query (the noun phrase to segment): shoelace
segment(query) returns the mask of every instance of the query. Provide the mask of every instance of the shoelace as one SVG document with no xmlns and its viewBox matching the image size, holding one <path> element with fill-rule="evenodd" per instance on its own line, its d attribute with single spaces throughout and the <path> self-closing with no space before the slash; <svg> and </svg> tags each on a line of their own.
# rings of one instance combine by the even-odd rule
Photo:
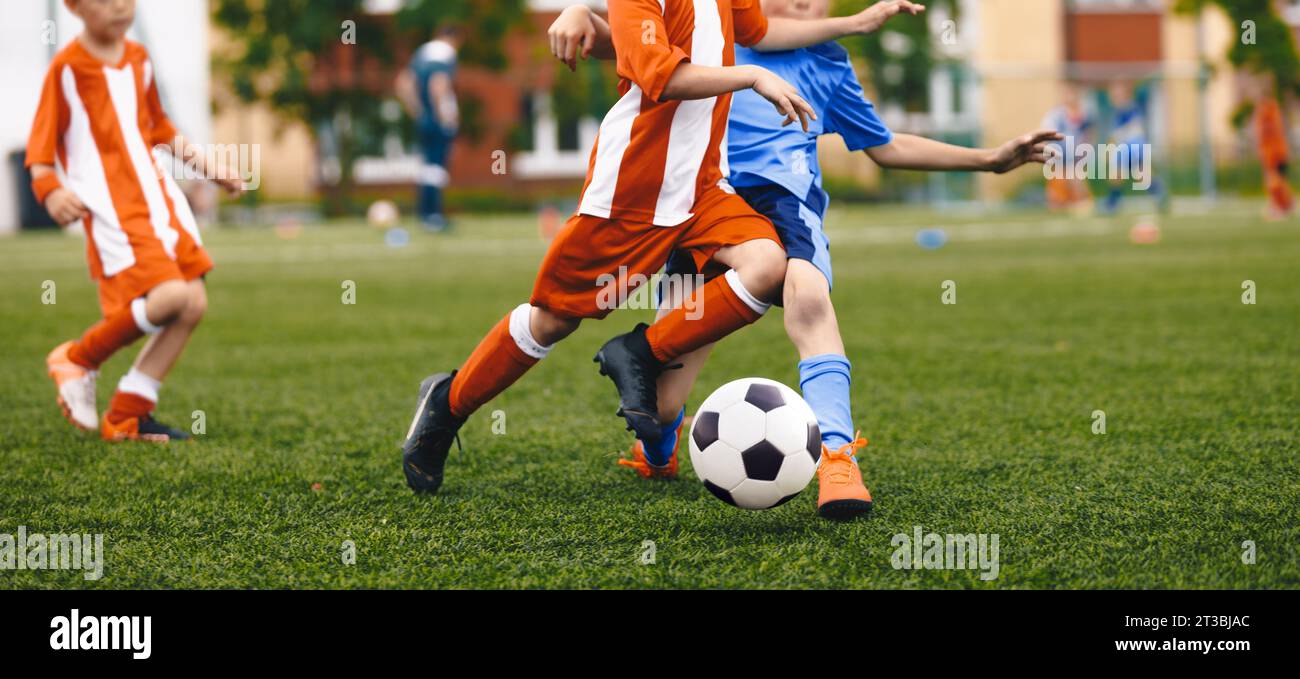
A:
<svg viewBox="0 0 1300 679">
<path fill-rule="evenodd" d="M 868 439 L 862 438 L 859 431 L 855 433 L 855 439 L 833 451 L 823 444 L 823 453 L 830 461 L 842 457 L 846 463 L 852 465 L 852 458 L 858 450 L 869 444 Z M 826 467 L 826 474 L 831 481 L 844 482 L 850 479 L 851 473 L 847 467 Z"/>
</svg>

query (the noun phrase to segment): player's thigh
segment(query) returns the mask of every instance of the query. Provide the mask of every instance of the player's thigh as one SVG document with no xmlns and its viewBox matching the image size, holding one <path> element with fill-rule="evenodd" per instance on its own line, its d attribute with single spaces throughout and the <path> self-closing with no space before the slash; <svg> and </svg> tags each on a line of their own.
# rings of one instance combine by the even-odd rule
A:
<svg viewBox="0 0 1300 679">
<path fill-rule="evenodd" d="M 746 285 L 755 284 L 760 288 L 777 290 L 784 275 L 785 254 L 771 221 L 754 210 L 739 196 L 718 191 L 712 193 L 697 205 L 695 217 L 687 225 L 687 229 L 678 244 L 679 248 L 691 253 L 698 270 L 706 272 L 729 268 L 739 270 L 746 279 Z"/>
</svg>

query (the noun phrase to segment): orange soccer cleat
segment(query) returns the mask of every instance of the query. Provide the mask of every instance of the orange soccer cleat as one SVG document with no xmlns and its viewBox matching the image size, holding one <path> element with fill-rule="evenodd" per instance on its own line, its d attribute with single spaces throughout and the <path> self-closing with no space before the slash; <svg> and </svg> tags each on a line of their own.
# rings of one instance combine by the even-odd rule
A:
<svg viewBox="0 0 1300 679">
<path fill-rule="evenodd" d="M 682 430 L 685 423 L 684 420 L 678 427 L 675 434 L 677 441 L 668 464 L 661 467 L 650 464 L 646 457 L 643 443 L 639 439 L 635 441 L 630 451 L 630 458 L 620 458 L 617 464 L 633 468 L 642 478 L 676 478 L 678 473 L 678 457 L 677 450 L 680 446 Z"/>
<path fill-rule="evenodd" d="M 184 432 L 160 423 L 149 414 L 137 417 L 131 417 L 116 423 L 110 422 L 107 412 L 101 423 L 100 430 L 101 436 L 104 440 L 113 442 L 126 441 L 140 441 L 160 444 L 164 444 L 177 440 L 190 440 L 190 435 Z"/>
<path fill-rule="evenodd" d="M 96 385 L 97 371 L 90 370 L 71 361 L 68 357 L 68 352 L 75 342 L 69 341 L 60 345 L 50 352 L 46 359 L 48 375 L 54 380 L 57 391 L 57 401 L 64 415 L 74 426 L 87 431 L 95 431 L 98 425 L 98 417 L 96 403 Z"/>
<path fill-rule="evenodd" d="M 873 503 L 870 493 L 863 483 L 861 471 L 853 458 L 855 451 L 869 444 L 866 439 L 859 438 L 833 451 L 823 445 L 822 457 L 817 472 L 819 484 L 818 514 L 824 518 L 837 519 L 849 519 L 870 512 Z"/>
</svg>

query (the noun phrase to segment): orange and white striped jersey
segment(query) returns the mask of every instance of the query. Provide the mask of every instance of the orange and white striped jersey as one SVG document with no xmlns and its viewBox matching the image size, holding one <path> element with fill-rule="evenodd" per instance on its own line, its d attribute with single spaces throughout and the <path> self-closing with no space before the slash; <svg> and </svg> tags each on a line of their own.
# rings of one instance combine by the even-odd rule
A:
<svg viewBox="0 0 1300 679">
<path fill-rule="evenodd" d="M 634 221 L 662 226 L 676 226 L 691 218 L 696 200 L 711 187 L 727 187 L 726 133 L 732 94 L 691 101 L 661 101 L 662 93 L 675 69 L 684 61 L 703 66 L 722 67 L 735 65 L 734 43 L 751 46 L 765 37 L 768 25 L 757 0 L 609 0 L 608 11 L 622 96 L 603 120 L 591 159 L 578 213 L 597 217 Z"/>
<path fill-rule="evenodd" d="M 153 150 L 155 146 L 172 143 L 178 133 L 161 106 L 153 65 L 144 46 L 127 40 L 123 60 L 114 66 L 100 61 L 75 40 L 55 56 L 45 80 L 27 148 L 26 165 L 58 165 L 67 179 L 64 186 L 76 194 L 90 212 L 86 225 L 92 277 L 99 279 L 113 276 L 135 265 L 138 258 L 160 251 L 175 261 L 178 240 L 202 243 L 195 218 L 176 181 L 162 167 Z"/>
</svg>

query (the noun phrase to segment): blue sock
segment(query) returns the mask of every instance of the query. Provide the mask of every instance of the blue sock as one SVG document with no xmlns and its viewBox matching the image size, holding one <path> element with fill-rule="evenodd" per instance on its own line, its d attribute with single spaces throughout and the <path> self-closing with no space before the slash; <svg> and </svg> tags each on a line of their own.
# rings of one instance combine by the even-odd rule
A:
<svg viewBox="0 0 1300 679">
<path fill-rule="evenodd" d="M 1107 213 L 1113 213 L 1117 211 L 1123 195 L 1122 189 L 1117 187 L 1112 187 L 1109 192 L 1104 205 L 1104 211 Z"/>
<path fill-rule="evenodd" d="M 684 407 L 671 424 L 662 425 L 660 440 L 656 445 L 647 445 L 643 442 L 647 460 L 651 465 L 662 467 L 668 464 L 677 446 L 677 430 L 683 421 L 685 413 Z"/>
<path fill-rule="evenodd" d="M 833 354 L 823 354 L 799 361 L 800 385 L 803 396 L 816 416 L 824 444 L 833 451 L 854 440 L 850 403 L 851 365 L 845 356 Z"/>
</svg>

